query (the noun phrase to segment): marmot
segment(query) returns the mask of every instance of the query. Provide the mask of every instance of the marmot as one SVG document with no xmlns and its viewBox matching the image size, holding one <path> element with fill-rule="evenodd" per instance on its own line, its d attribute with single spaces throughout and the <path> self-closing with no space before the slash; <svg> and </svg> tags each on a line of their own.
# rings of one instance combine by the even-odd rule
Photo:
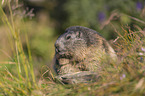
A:
<svg viewBox="0 0 145 96">
<path fill-rule="evenodd" d="M 53 66 L 55 70 L 58 75 L 62 75 L 75 72 L 82 71 L 94 71 L 101 70 L 101 66 L 100 65 L 104 57 L 106 60 L 109 56 L 109 59 L 114 60 L 116 60 L 117 57 L 115 52 L 114 50 L 104 38 L 97 32 L 91 29 L 85 27 L 79 26 L 74 26 L 66 29 L 65 33 L 63 34 L 56 40 L 55 45 L 55 51 L 54 64 Z"/>
</svg>

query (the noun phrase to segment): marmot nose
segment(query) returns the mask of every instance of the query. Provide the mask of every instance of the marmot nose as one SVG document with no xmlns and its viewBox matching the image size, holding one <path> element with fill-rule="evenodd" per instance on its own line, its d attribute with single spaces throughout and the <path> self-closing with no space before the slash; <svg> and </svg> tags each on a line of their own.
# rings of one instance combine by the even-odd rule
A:
<svg viewBox="0 0 145 96">
<path fill-rule="evenodd" d="M 55 44 L 56 52 L 60 52 L 64 50 L 60 47 L 60 45 L 59 44 Z"/>
<path fill-rule="evenodd" d="M 58 48 L 60 48 L 59 45 L 60 44 L 55 44 L 55 46 L 56 52 L 60 52 L 60 49 Z"/>
</svg>

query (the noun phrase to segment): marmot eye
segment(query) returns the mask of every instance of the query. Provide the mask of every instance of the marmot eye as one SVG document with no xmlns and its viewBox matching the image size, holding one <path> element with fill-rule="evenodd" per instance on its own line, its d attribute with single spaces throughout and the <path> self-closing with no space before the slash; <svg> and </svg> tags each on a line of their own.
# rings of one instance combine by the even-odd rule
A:
<svg viewBox="0 0 145 96">
<path fill-rule="evenodd" d="M 66 35 L 66 40 L 70 39 L 71 37 L 69 34 L 67 37 Z"/>
</svg>

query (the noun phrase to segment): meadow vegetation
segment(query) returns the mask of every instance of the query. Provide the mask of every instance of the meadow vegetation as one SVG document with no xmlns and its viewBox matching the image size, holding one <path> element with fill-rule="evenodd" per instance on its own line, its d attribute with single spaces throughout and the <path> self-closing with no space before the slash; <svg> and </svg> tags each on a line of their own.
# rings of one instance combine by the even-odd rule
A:
<svg viewBox="0 0 145 96">
<path fill-rule="evenodd" d="M 99 30 L 108 28 L 112 30 L 116 36 L 113 40 L 110 40 L 110 44 L 112 45 L 115 50 L 118 57 L 118 63 L 107 63 L 102 65 L 103 71 L 99 72 L 100 78 L 97 82 L 93 83 L 87 83 L 71 85 L 67 85 L 55 81 L 53 73 L 50 69 L 51 62 L 47 63 L 53 59 L 54 49 L 53 45 L 56 39 L 55 30 L 51 26 L 54 24 L 48 26 L 45 22 L 39 22 L 39 24 L 36 23 L 35 20 L 28 20 L 34 15 L 31 9 L 30 10 L 26 10 L 20 7 L 18 0 L 14 1 L 8 0 L 0 0 L 0 96 L 47 96 L 66 96 L 64 95 L 71 96 L 107 96 L 145 96 L 145 38 L 144 21 L 138 18 L 118 12 L 116 10 L 111 13 L 107 20 L 104 20 Z M 82 22 L 78 23 L 81 25 L 88 26 L 95 25 L 96 23 L 89 23 L 91 24 L 84 23 L 82 17 Z M 73 21 L 69 21 L 69 24 L 75 24 L 79 17 L 70 17 L 75 18 Z M 70 14 L 74 14 L 72 9 L 72 7 L 77 8 L 77 6 L 69 6 L 70 10 L 69 9 Z M 111 21 L 117 18 L 121 19 L 119 23 L 116 21 Z M 65 7 L 67 7 L 70 3 L 76 3 L 70 0 Z M 145 7 L 141 14 L 143 19 Z M 94 17 L 87 19 L 91 21 L 90 19 L 95 18 Z M 83 11 L 85 9 L 82 7 Z M 62 25 L 65 26 L 66 24 Z"/>
</svg>

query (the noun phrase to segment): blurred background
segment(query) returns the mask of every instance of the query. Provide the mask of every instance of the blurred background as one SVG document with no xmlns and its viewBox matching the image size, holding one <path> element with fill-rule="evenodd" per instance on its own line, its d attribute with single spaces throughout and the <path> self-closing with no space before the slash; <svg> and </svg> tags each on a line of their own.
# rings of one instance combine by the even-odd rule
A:
<svg viewBox="0 0 145 96">
<path fill-rule="evenodd" d="M 22 42 L 22 43 L 27 56 L 27 44 L 24 36 L 27 32 L 30 45 L 30 48 L 32 53 L 33 61 L 35 72 L 38 76 L 43 73 L 42 70 L 46 68 L 52 64 L 52 60 L 55 52 L 54 45 L 55 41 L 59 35 L 63 34 L 65 29 L 70 26 L 84 26 L 95 30 L 104 36 L 107 40 L 112 41 L 116 39 L 118 34 L 117 35 L 116 31 L 120 32 L 122 31 L 122 27 L 128 27 L 132 30 L 134 31 L 138 30 L 143 29 L 145 28 L 145 1 L 143 0 L 19 0 L 19 5 L 17 6 L 12 6 L 13 11 L 13 15 L 16 16 L 18 13 L 20 17 L 15 19 L 19 28 L 21 34 Z M 0 61 L 3 62 L 12 59 L 11 57 L 13 53 L 12 50 L 8 36 L 8 33 L 5 31 L 9 31 L 2 22 L 1 20 L 0 23 Z M 7 6 L 3 7 L 6 13 L 9 14 Z M 21 13 L 18 8 L 22 8 Z M 20 18 L 23 18 L 23 22 L 22 22 Z"/>
</svg>

